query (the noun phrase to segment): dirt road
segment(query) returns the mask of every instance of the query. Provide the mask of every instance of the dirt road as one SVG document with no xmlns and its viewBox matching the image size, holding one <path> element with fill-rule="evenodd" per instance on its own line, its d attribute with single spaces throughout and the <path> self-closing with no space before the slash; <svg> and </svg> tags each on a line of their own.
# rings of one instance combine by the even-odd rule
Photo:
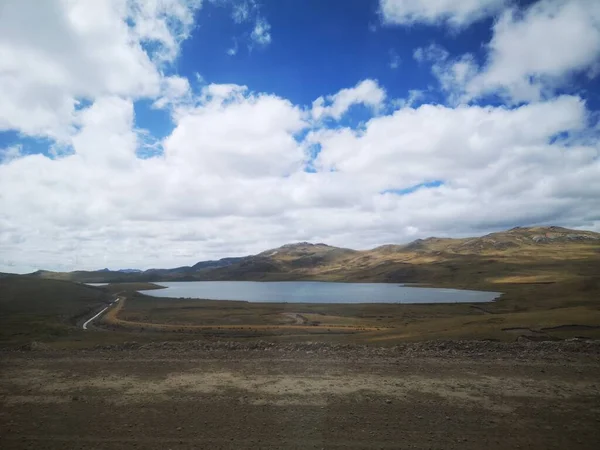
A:
<svg viewBox="0 0 600 450">
<path fill-rule="evenodd" d="M 300 325 L 304 325 L 308 322 L 306 318 L 300 314 L 298 313 L 282 313 L 282 315 L 289 318 L 293 320 L 295 324 Z"/>
<path fill-rule="evenodd" d="M 90 318 L 84 322 L 83 321 L 82 328 L 83 330 L 87 330 L 89 325 L 100 316 L 112 306 L 119 302 L 120 298 L 117 298 L 107 306 L 94 315 Z"/>
<path fill-rule="evenodd" d="M 410 448 L 501 449 L 524 448 L 555 449 L 595 448 L 600 440 L 600 344 L 549 343 L 504 345 L 489 343 L 414 344 L 391 350 L 313 345 L 258 345 L 251 349 L 241 344 L 167 343 L 116 349 L 73 352 L 31 351 L 0 354 L 0 447 L 4 449 L 125 448 L 163 449 L 226 448 Z"/>
</svg>

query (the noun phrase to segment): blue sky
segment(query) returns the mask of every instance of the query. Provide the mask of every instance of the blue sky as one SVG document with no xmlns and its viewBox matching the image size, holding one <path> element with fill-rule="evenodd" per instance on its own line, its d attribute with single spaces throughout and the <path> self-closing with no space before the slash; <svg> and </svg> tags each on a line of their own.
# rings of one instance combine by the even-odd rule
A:
<svg viewBox="0 0 600 450">
<path fill-rule="evenodd" d="M 446 96 L 427 63 L 420 63 L 413 58 L 415 49 L 432 44 L 442 45 L 451 55 L 473 54 L 478 64 L 484 64 L 487 53 L 485 46 L 491 37 L 495 16 L 486 17 L 462 29 L 457 30 L 426 23 L 414 23 L 409 26 L 398 26 L 382 23 L 379 0 L 338 0 L 332 1 L 306 0 L 299 9 L 297 0 L 259 1 L 255 3 L 262 17 L 268 17 L 272 42 L 265 48 L 253 45 L 250 37 L 254 24 L 251 20 L 236 24 L 231 17 L 236 1 L 207 1 L 195 15 L 195 23 L 188 39 L 182 42 L 179 56 L 168 66 L 162 68 L 165 74 L 175 74 L 189 79 L 194 90 L 199 91 L 206 82 L 245 85 L 252 91 L 270 93 L 286 98 L 298 105 L 310 105 L 318 96 L 336 93 L 341 87 L 352 86 L 357 80 L 376 79 L 391 98 L 406 98 L 412 89 L 424 92 L 415 105 L 427 102 L 445 104 Z M 174 127 L 167 110 L 152 108 L 153 100 L 141 99 L 135 103 L 135 122 L 137 127 L 148 130 L 157 140 L 168 136 Z M 600 107 L 600 82 L 598 77 L 590 78 L 584 74 L 575 74 L 570 83 L 560 87 L 560 92 L 576 93 L 586 100 L 589 109 L 595 111 Z M 12 130 L 0 131 L 0 148 L 22 143 L 25 153 L 51 154 L 52 142 L 42 137 L 31 138 Z M 503 103 L 493 95 L 475 99 L 471 103 L 496 105 Z M 370 118 L 355 107 L 356 118 L 351 114 L 345 118 L 355 124 Z M 524 10 L 536 1 L 513 2 Z M 235 46 L 238 51 L 234 56 L 226 52 Z"/>
<path fill-rule="evenodd" d="M 439 2 L 432 0 L 167 0 L 99 0 L 95 3 L 23 0 L 7 4 L 0 16 L 0 92 L 0 236 L 0 270 L 26 271 L 38 268 L 163 267 L 191 264 L 202 259 L 251 253 L 296 240 L 316 240 L 358 249 L 430 236 L 466 236 L 518 225 L 553 224 L 600 230 L 598 131 L 600 96 L 600 4 L 586 0 L 482 0 L 478 2 Z"/>
<path fill-rule="evenodd" d="M 404 98 L 413 89 L 426 91 L 424 99 L 443 103 L 446 97 L 438 91 L 436 80 L 427 64 L 420 64 L 413 59 L 414 49 L 433 43 L 441 43 L 453 54 L 472 52 L 483 59 L 482 43 L 489 40 L 492 17 L 485 19 L 460 32 L 456 32 L 433 26 L 416 24 L 409 27 L 388 26 L 381 23 L 378 0 L 338 0 L 332 1 L 306 0 L 299 9 L 296 0 L 260 1 L 262 15 L 269 18 L 273 39 L 268 48 L 249 48 L 252 23 L 235 24 L 231 18 L 230 4 L 207 4 L 199 14 L 191 38 L 183 42 L 180 56 L 171 71 L 194 81 L 198 72 L 209 83 L 230 83 L 248 86 L 252 91 L 272 93 L 288 99 L 296 104 L 310 105 L 318 96 L 336 93 L 340 88 L 354 85 L 359 80 L 376 78 L 392 98 Z M 165 134 L 164 117 L 144 107 L 136 118 L 138 125 L 145 128 L 158 128 L 160 134 Z M 237 41 L 238 53 L 232 57 L 226 53 Z M 390 67 L 394 60 L 398 66 L 394 68 Z"/>
</svg>

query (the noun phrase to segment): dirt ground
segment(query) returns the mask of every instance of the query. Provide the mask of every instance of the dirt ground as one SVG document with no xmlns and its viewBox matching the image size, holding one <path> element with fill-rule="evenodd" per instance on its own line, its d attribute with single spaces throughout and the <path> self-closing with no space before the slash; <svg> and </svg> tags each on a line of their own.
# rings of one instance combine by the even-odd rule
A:
<svg viewBox="0 0 600 450">
<path fill-rule="evenodd" d="M 0 353 L 0 447 L 4 449 L 61 449 L 68 448 L 105 449 L 288 448 L 537 449 L 595 449 L 600 441 L 600 343 L 579 341 L 527 343 L 461 342 L 407 344 L 392 348 L 315 344 L 234 343 L 210 343 L 201 342 L 137 344 L 77 351 L 38 350 Z"/>
</svg>

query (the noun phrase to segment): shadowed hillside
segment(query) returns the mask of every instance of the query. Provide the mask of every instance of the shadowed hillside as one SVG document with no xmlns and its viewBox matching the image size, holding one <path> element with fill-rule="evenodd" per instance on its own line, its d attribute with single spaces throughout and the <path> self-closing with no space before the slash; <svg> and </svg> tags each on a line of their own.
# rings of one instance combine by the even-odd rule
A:
<svg viewBox="0 0 600 450">
<path fill-rule="evenodd" d="M 8 341 L 24 341 L 29 336 L 41 339 L 56 336 L 64 335 L 74 328 L 79 319 L 86 316 L 110 301 L 110 295 L 103 289 L 64 281 L 40 279 L 26 276 L 12 276 L 0 278 L 0 339 L 4 344 Z"/>
</svg>

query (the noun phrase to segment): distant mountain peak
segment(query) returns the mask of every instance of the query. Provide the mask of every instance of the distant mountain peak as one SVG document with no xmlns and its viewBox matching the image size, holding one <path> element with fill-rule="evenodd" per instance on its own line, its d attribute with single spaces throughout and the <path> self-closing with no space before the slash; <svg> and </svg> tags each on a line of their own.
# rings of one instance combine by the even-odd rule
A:
<svg viewBox="0 0 600 450">
<path fill-rule="evenodd" d="M 323 243 L 316 243 L 316 244 L 304 241 L 304 242 L 291 243 L 285 244 L 280 247 L 281 249 L 288 248 L 309 247 L 329 247 L 333 248 L 333 247 Z"/>
</svg>

